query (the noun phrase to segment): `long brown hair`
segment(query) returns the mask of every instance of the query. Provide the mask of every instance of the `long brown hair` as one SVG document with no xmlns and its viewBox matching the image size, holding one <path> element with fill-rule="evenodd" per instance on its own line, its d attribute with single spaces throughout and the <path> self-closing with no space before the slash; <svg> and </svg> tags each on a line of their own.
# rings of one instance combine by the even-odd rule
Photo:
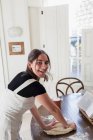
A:
<svg viewBox="0 0 93 140">
<path fill-rule="evenodd" d="M 47 53 L 43 50 L 38 49 L 34 49 L 29 53 L 28 58 L 28 62 L 32 62 L 40 56 L 38 55 L 45 54 L 47 56 L 49 63 L 50 68 L 51 68 L 50 58 L 49 57 Z M 36 79 L 38 80 L 38 78 L 33 72 L 31 69 L 29 69 L 28 65 L 26 71 Z M 46 74 L 44 78 L 44 81 L 48 81 L 48 75 Z M 51 69 L 49 69 L 49 70 L 50 70 Z"/>
</svg>

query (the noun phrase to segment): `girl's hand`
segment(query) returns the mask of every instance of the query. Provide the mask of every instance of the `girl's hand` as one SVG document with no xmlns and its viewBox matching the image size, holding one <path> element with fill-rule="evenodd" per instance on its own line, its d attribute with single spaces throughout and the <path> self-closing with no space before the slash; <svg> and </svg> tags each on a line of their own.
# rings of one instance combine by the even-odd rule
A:
<svg viewBox="0 0 93 140">
<path fill-rule="evenodd" d="M 69 128 L 69 127 L 73 129 L 74 130 L 76 130 L 76 124 L 72 122 L 73 123 L 68 123 L 68 125 L 64 128 Z"/>
<path fill-rule="evenodd" d="M 44 130 L 48 130 L 53 129 L 55 124 L 56 124 L 56 120 L 54 120 L 48 124 L 46 124 Z"/>
</svg>

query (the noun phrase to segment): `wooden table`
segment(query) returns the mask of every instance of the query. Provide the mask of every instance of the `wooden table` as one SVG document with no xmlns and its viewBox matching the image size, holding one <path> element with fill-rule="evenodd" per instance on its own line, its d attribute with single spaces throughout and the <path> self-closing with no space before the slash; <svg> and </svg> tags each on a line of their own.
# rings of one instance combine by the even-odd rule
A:
<svg viewBox="0 0 93 140">
<path fill-rule="evenodd" d="M 89 121 L 81 114 L 78 108 L 77 103 L 80 98 L 82 95 L 79 93 L 74 93 L 63 97 L 63 99 L 61 103 L 61 110 L 65 117 L 75 122 L 77 126 L 77 130 L 69 133 L 69 134 L 62 135 L 58 136 L 50 136 L 43 132 L 41 128 L 39 126 L 32 117 L 31 124 L 31 132 L 33 139 L 34 140 L 76 140 L 74 139 L 81 140 L 93 140 L 93 125 L 91 125 Z M 49 115 L 49 111 L 48 113 L 42 105 L 39 109 L 40 114 L 43 116 L 45 116 Z"/>
</svg>

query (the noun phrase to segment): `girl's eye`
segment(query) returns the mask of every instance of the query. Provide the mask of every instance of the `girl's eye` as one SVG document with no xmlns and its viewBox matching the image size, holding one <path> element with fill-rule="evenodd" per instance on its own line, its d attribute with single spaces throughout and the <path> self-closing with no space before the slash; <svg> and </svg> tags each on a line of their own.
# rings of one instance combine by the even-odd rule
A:
<svg viewBox="0 0 93 140">
<path fill-rule="evenodd" d="M 37 61 L 36 64 L 41 65 L 42 65 L 42 62 L 41 61 Z"/>
<path fill-rule="evenodd" d="M 49 61 L 46 61 L 45 64 L 48 65 L 49 63 Z"/>
<path fill-rule="evenodd" d="M 36 64 L 38 65 L 42 65 L 44 63 L 46 65 L 50 64 L 49 63 L 49 61 L 44 61 L 46 62 L 41 61 L 37 61 Z"/>
</svg>

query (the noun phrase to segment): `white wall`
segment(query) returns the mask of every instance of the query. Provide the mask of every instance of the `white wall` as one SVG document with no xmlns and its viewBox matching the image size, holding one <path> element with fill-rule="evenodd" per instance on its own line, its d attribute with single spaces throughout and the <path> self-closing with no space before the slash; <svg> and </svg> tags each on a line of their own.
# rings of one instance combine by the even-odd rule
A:
<svg viewBox="0 0 93 140">
<path fill-rule="evenodd" d="M 6 56 L 7 64 L 6 62 L 7 67 L 8 81 L 6 78 L 6 83 L 10 81 L 14 76 L 17 73 L 22 70 L 25 70 L 26 68 L 27 56 L 30 50 L 30 43 L 29 30 L 28 13 L 28 8 L 27 1 L 25 0 L 1 0 L 2 17 L 2 22 L 3 22 L 2 26 L 4 32 L 3 36 L 5 44 L 3 47 L 3 42 L 1 42 L 2 51 L 4 49 L 5 49 Z M 9 55 L 9 42 L 24 42 L 25 52 L 25 54 L 21 55 Z M 16 37 L 9 36 L 8 32 L 9 28 L 13 27 L 14 26 L 18 26 L 22 28 L 23 32 L 21 36 L 14 36 Z M 3 59 L 4 59 L 5 55 L 3 55 Z"/>
</svg>

